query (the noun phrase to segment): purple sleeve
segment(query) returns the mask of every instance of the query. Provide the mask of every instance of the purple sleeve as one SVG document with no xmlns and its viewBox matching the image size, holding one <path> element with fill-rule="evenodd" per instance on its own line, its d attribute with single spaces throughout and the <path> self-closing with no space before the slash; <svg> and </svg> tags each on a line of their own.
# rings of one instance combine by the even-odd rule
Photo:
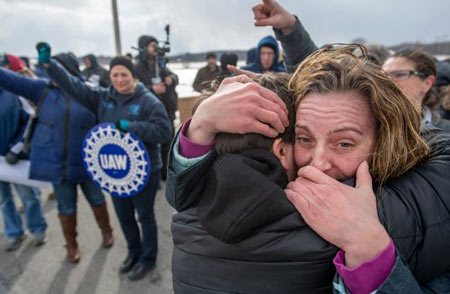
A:
<svg viewBox="0 0 450 294">
<path fill-rule="evenodd" d="M 199 157 L 209 152 L 213 148 L 214 144 L 203 145 L 194 143 L 186 137 L 186 133 L 188 128 L 191 121 L 191 117 L 183 124 L 182 129 L 180 133 L 180 137 L 179 151 L 180 155 L 181 155 L 188 158 L 192 158 Z"/>
<path fill-rule="evenodd" d="M 388 246 L 373 259 L 363 263 L 354 269 L 348 269 L 345 265 L 345 260 L 344 251 L 339 251 L 333 261 L 338 272 L 342 278 L 347 289 L 353 294 L 371 293 L 373 291 L 379 288 L 389 276 L 395 264 L 396 252 L 395 254 L 395 249 L 392 239 Z"/>
</svg>

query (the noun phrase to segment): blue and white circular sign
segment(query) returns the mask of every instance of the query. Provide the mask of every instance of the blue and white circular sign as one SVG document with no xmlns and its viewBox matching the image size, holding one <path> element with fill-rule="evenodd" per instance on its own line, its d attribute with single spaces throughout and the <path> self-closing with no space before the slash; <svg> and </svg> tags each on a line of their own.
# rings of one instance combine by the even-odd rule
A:
<svg viewBox="0 0 450 294">
<path fill-rule="evenodd" d="M 84 165 L 91 179 L 104 190 L 116 197 L 133 197 L 144 189 L 150 177 L 150 161 L 147 150 L 138 137 L 131 133 L 123 133 L 116 129 L 114 125 L 110 123 L 102 123 L 91 129 L 86 136 L 83 145 L 83 159 Z"/>
</svg>

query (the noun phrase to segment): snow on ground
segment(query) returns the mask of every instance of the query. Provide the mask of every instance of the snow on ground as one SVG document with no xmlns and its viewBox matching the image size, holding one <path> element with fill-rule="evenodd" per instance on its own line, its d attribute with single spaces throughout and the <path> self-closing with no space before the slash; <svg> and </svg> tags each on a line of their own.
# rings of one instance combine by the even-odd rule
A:
<svg viewBox="0 0 450 294">
<path fill-rule="evenodd" d="M 206 65 L 206 62 L 193 62 L 191 63 L 169 63 L 167 66 L 171 71 L 178 75 L 179 80 L 179 84 L 176 89 L 178 94 L 179 98 L 183 98 L 196 96 L 200 94 L 192 89 L 192 85 L 198 70 L 202 67 Z M 243 61 L 238 62 L 238 66 L 245 65 Z"/>
</svg>

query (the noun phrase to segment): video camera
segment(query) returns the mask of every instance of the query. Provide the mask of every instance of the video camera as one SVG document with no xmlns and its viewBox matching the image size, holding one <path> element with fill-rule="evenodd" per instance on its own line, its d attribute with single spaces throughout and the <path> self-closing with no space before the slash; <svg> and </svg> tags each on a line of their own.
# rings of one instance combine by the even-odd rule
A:
<svg viewBox="0 0 450 294">
<path fill-rule="evenodd" d="M 164 78 L 169 74 L 166 68 L 167 61 L 165 55 L 170 52 L 170 24 L 165 25 L 166 38 L 165 42 L 161 41 L 156 42 L 155 52 L 147 52 L 146 46 L 148 46 L 148 42 L 155 41 L 157 40 L 153 37 L 144 35 L 139 38 L 138 43 L 139 48 L 133 47 L 131 48 L 139 51 L 138 59 L 142 62 L 146 62 L 149 56 L 154 57 L 156 62 L 148 65 L 155 66 L 155 75 L 152 79 L 152 83 L 155 84 L 161 83 Z"/>
<path fill-rule="evenodd" d="M 156 48 L 156 52 L 159 57 L 161 57 L 165 56 L 165 54 L 170 52 L 170 40 L 169 42 L 170 36 L 170 24 L 165 25 L 166 39 L 164 42 L 162 46 L 157 45 Z"/>
<path fill-rule="evenodd" d="M 166 38 L 165 42 L 159 41 L 155 48 L 156 54 L 154 54 L 159 60 L 163 60 L 163 58 L 165 54 L 170 52 L 170 40 L 169 42 L 170 36 L 170 23 L 165 26 Z M 146 52 L 146 50 L 139 45 L 141 47 L 136 47 L 132 46 L 131 48 L 138 51 L 140 56 L 142 55 L 145 56 Z M 143 38 L 148 36 L 141 36 L 139 40 Z M 164 44 L 161 46 L 159 46 L 159 42 L 160 43 Z"/>
</svg>

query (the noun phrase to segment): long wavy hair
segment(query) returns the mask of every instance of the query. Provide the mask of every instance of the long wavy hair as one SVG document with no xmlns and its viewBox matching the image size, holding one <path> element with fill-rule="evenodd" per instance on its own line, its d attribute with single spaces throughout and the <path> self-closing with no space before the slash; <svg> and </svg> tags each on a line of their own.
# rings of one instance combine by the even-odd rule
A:
<svg viewBox="0 0 450 294">
<path fill-rule="evenodd" d="M 394 81 L 377 65 L 370 61 L 365 47 L 357 44 L 350 44 L 337 47 L 333 45 L 326 46 L 311 55 L 300 64 L 289 82 L 288 88 L 294 92 L 296 109 L 308 93 L 326 94 L 336 92 L 340 93 L 353 91 L 358 93 L 366 99 L 374 116 L 376 131 L 376 143 L 373 153 L 369 162 L 371 174 L 376 182 L 381 184 L 391 178 L 397 177 L 427 158 L 429 154 L 429 147 L 420 135 L 420 125 L 421 119 L 420 110 L 403 93 L 396 85 Z M 358 58 L 354 53 L 355 48 L 361 51 Z"/>
</svg>

